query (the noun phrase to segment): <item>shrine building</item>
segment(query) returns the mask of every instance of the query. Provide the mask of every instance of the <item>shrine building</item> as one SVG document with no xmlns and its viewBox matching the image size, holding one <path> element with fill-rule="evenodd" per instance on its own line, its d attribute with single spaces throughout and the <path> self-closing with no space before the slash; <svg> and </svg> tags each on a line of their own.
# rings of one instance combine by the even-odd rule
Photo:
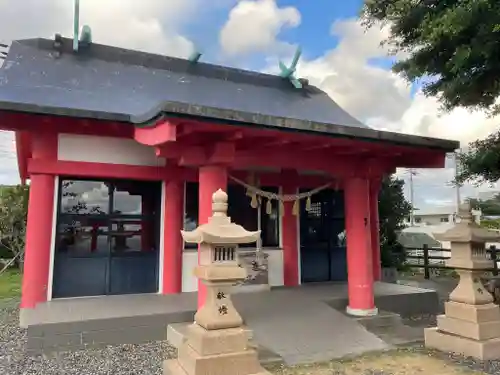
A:
<svg viewBox="0 0 500 375">
<path fill-rule="evenodd" d="M 250 231 L 261 230 L 261 241 L 242 250 L 258 250 L 266 255 L 269 287 L 291 287 L 306 283 L 338 281 L 348 283 L 348 314 L 376 315 L 373 282 L 381 279 L 378 208 L 378 195 L 382 178 L 395 172 L 396 168 L 443 168 L 446 154 L 459 148 L 459 142 L 373 130 L 348 114 L 322 90 L 290 74 L 272 75 L 204 63 L 195 59 L 181 59 L 89 43 L 74 51 L 71 38 L 14 40 L 0 70 L 0 129 L 14 131 L 21 182 L 31 181 L 21 310 L 32 310 L 38 305 L 55 299 L 145 293 L 170 294 L 198 291 L 198 303 L 203 304 L 204 294 L 192 272 L 198 261 L 197 248 L 183 244 L 180 229 L 192 230 L 210 216 L 212 195 L 219 187 L 228 193 L 230 219 Z"/>
</svg>

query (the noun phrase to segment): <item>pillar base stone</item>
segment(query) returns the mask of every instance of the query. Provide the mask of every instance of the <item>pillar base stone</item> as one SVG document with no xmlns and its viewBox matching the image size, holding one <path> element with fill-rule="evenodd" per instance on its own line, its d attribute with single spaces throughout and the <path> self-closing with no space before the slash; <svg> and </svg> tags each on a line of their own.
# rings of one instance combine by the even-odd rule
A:
<svg viewBox="0 0 500 375">
<path fill-rule="evenodd" d="M 374 316 L 378 315 L 378 308 L 375 307 L 371 309 L 358 309 L 347 306 L 346 309 L 346 313 L 353 316 L 363 317 Z"/>
<path fill-rule="evenodd" d="M 477 358 L 481 360 L 494 360 L 500 358 L 500 338 L 495 338 L 487 340 L 476 340 L 451 334 L 441 331 L 436 327 L 425 329 L 425 346 L 445 352 L 459 353 L 465 356 Z"/>
</svg>

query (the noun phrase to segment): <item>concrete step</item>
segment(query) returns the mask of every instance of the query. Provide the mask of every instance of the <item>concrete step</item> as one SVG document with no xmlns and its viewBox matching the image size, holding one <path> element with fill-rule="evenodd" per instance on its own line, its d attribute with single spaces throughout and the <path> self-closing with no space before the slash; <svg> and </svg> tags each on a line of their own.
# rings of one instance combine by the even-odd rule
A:
<svg viewBox="0 0 500 375">
<path fill-rule="evenodd" d="M 377 336 L 385 342 L 391 345 L 397 346 L 404 345 L 409 345 L 422 342 L 424 338 L 424 332 L 422 327 L 414 327 L 405 325 L 400 315 L 396 313 L 385 311 L 379 311 L 378 315 L 371 317 L 355 317 L 354 319 L 364 326 L 369 331 Z"/>
<path fill-rule="evenodd" d="M 396 346 L 403 346 L 424 342 L 424 329 L 420 327 L 412 327 L 402 324 L 390 327 L 381 327 L 371 330 L 371 332 L 378 336 L 387 343 Z"/>
<path fill-rule="evenodd" d="M 260 363 L 264 365 L 271 364 L 282 363 L 283 359 L 277 354 L 266 348 L 259 345 L 253 340 L 253 336 L 252 332 L 249 328 L 245 327 L 244 328 L 246 331 L 249 338 L 249 347 L 257 351 Z M 193 323 L 174 323 L 167 326 L 167 339 L 170 344 L 174 347 L 178 349 L 182 343 L 184 343 L 186 340 L 187 327 Z"/>
<path fill-rule="evenodd" d="M 374 316 L 362 317 L 355 317 L 354 319 L 365 327 L 369 330 L 385 327 L 392 327 L 402 325 L 402 319 L 400 315 L 396 313 L 384 311 L 380 311 L 378 315 Z"/>
<path fill-rule="evenodd" d="M 167 340 L 171 345 L 177 349 L 182 345 L 186 339 L 186 334 L 187 326 L 193 323 L 174 323 L 168 325 L 167 330 Z"/>
</svg>

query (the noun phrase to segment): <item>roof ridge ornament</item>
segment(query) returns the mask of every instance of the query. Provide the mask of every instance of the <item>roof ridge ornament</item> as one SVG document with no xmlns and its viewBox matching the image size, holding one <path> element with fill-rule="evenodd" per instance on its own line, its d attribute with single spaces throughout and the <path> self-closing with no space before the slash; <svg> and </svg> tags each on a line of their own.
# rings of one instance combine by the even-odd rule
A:
<svg viewBox="0 0 500 375">
<path fill-rule="evenodd" d="M 194 64 L 198 63 L 202 55 L 202 53 L 195 49 L 190 55 L 188 58 L 189 62 L 193 63 Z"/>
<path fill-rule="evenodd" d="M 80 14 L 80 0 L 74 0 L 74 23 L 73 46 L 73 51 L 78 52 L 80 45 L 84 45 L 89 46 L 92 42 L 92 34 L 90 26 L 86 25 L 83 26 L 80 34 L 79 18 Z"/>
<path fill-rule="evenodd" d="M 294 54 L 290 67 L 286 67 L 286 65 L 280 60 L 279 62 L 280 76 L 287 79 L 291 82 L 294 87 L 299 89 L 303 88 L 303 84 L 300 79 L 298 79 L 293 75 L 296 71 L 296 67 L 301 55 L 302 51 L 300 46 L 298 46 Z"/>
</svg>

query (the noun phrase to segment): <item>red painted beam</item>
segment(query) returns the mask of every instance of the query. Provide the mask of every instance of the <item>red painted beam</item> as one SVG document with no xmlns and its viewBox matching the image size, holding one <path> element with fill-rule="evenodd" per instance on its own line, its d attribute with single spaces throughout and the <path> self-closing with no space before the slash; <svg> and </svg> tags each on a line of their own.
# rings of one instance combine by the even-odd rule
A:
<svg viewBox="0 0 500 375">
<path fill-rule="evenodd" d="M 215 141 L 238 141 L 238 148 L 242 145 L 249 151 L 258 154 L 267 155 L 271 152 L 277 152 L 278 145 L 288 142 L 294 142 L 293 148 L 289 146 L 293 155 L 301 151 L 301 157 L 309 158 L 308 148 L 312 152 L 316 147 L 325 147 L 315 150 L 324 153 L 323 158 L 330 158 L 335 161 L 344 159 L 346 155 L 392 159 L 390 167 L 439 168 L 444 166 L 444 152 L 417 147 L 393 145 L 356 139 L 339 138 L 258 128 L 241 127 L 195 120 L 183 120 L 182 125 L 183 131 L 186 136 L 182 138 L 182 145 L 178 145 L 177 152 L 170 148 L 158 150 L 157 154 L 164 157 L 178 159 L 182 156 L 179 150 L 184 148 L 188 145 L 206 146 Z M 134 125 L 109 121 L 93 120 L 56 116 L 26 114 L 0 111 L 0 128 L 8 130 L 33 132 L 37 129 L 43 129 L 49 132 L 117 137 L 134 139 L 135 132 Z M 156 145 L 160 142 L 169 140 L 172 145 L 180 143 L 176 133 L 174 138 L 173 129 L 169 129 L 166 133 L 161 133 L 162 139 L 156 139 L 152 136 L 147 136 L 144 142 Z M 280 166 L 275 163 L 263 163 L 240 157 L 237 166 Z M 303 162 L 296 165 L 289 161 L 284 166 L 288 168 L 311 169 L 319 169 L 312 166 L 306 167 Z M 255 145 L 263 144 L 270 141 L 269 148 L 255 149 Z M 372 155 L 360 155 L 361 150 Z M 344 152 L 344 155 L 334 156 L 340 152 Z M 174 118 L 170 123 L 176 123 Z"/>
<path fill-rule="evenodd" d="M 396 157 L 394 156 L 383 155 L 379 159 L 384 161 L 385 165 L 390 169 L 401 168 L 444 168 L 445 164 L 446 154 L 433 150 L 428 150 L 428 152 L 419 154 L 418 153 L 402 155 Z"/>
<path fill-rule="evenodd" d="M 185 171 L 174 166 L 169 167 L 141 166 L 87 162 L 63 161 L 60 160 L 56 161 L 29 159 L 28 164 L 28 171 L 29 175 L 36 174 L 63 175 L 78 177 L 111 178 L 123 179 L 144 180 L 160 181 L 169 178 L 169 176 L 178 176 L 180 172 L 184 175 Z"/>
<path fill-rule="evenodd" d="M 15 136 L 16 154 L 18 163 L 18 167 L 21 184 L 25 184 L 28 177 L 28 160 L 31 156 L 31 151 L 30 134 L 26 132 L 22 131 L 16 131 Z"/>
<path fill-rule="evenodd" d="M 47 132 L 89 135 L 105 136 L 121 138 L 133 138 L 134 128 L 132 124 L 121 123 L 109 121 L 91 120 L 87 119 L 57 116 L 40 115 L 0 111 L 0 129 L 4 130 L 17 131 L 37 132 L 41 129 Z"/>
<path fill-rule="evenodd" d="M 297 174 L 295 179 L 288 178 L 284 181 L 283 177 L 283 173 L 279 172 L 254 172 L 256 178 L 258 179 L 260 186 L 277 187 L 284 185 L 286 183 L 291 183 L 303 188 L 316 188 L 331 182 L 333 187 L 337 186 L 339 188 L 341 187 L 341 183 L 331 176 L 323 175 L 303 175 Z M 252 172 L 246 171 L 230 171 L 229 175 L 237 178 L 243 181 L 247 181 L 248 175 Z M 229 184 L 234 184 L 231 179 L 228 180 Z"/>
<path fill-rule="evenodd" d="M 271 150 L 258 150 L 240 153 L 236 154 L 233 166 L 237 168 L 245 168 L 258 166 L 265 167 L 273 167 L 285 169 L 322 171 L 335 176 L 347 176 L 352 175 L 360 169 L 354 166 L 359 162 L 353 158 L 337 158 L 333 155 L 322 152 L 302 152 L 297 149 L 294 153 L 292 150 L 285 152 L 281 150 Z"/>
<path fill-rule="evenodd" d="M 177 128 L 178 124 L 167 120 L 163 120 L 152 126 L 143 128 L 135 127 L 134 132 L 134 139 L 138 142 L 145 145 L 153 146 L 157 146 L 166 143 L 171 142 L 175 142 L 177 139 Z"/>
<path fill-rule="evenodd" d="M 228 142 L 219 142 L 207 147 L 203 147 L 199 146 L 186 149 L 185 148 L 180 150 L 179 161 L 179 166 L 193 166 L 216 165 L 231 165 L 235 157 L 235 148 L 234 143 Z"/>
<path fill-rule="evenodd" d="M 320 151 L 303 152 L 298 149 L 259 149 L 243 151 L 236 151 L 231 143 L 218 143 L 211 151 L 202 146 L 184 147 L 179 144 L 168 145 L 157 149 L 157 156 L 173 159 L 179 159 L 179 166 L 197 166 L 213 164 L 225 164 L 238 169 L 252 169 L 252 167 L 273 167 L 279 169 L 312 170 L 325 172 L 330 175 L 342 177 L 363 173 L 363 166 L 366 158 L 346 157 L 340 157 L 333 152 L 327 153 Z M 379 175 L 387 172 L 385 161 L 380 163 L 375 167 L 371 166 L 369 174 Z"/>
</svg>

